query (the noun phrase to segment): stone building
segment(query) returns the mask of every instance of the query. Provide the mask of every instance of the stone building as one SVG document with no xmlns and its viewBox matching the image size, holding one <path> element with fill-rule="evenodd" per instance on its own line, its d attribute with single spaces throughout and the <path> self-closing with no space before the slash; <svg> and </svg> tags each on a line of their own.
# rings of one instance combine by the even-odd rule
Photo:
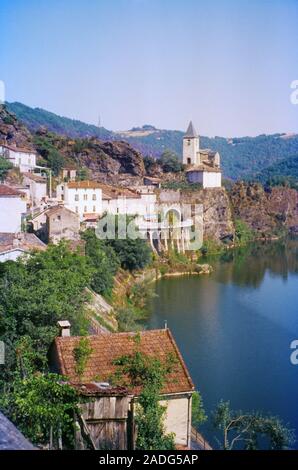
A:
<svg viewBox="0 0 298 470">
<path fill-rule="evenodd" d="M 46 241 L 54 243 L 59 243 L 59 241 L 63 239 L 74 240 L 79 240 L 80 224 L 79 215 L 66 208 L 58 205 L 46 211 L 46 221 L 45 225 Z"/>
<path fill-rule="evenodd" d="M 77 168 L 73 166 L 70 166 L 62 168 L 61 173 L 61 177 L 63 180 L 64 181 L 75 181 L 77 176 Z"/>
<path fill-rule="evenodd" d="M 196 132 L 192 122 L 190 122 L 187 131 L 183 138 L 183 164 L 186 165 L 186 176 L 189 183 L 201 183 L 203 188 L 212 188 L 221 187 L 220 154 L 209 149 L 201 149 L 199 136 Z"/>
</svg>

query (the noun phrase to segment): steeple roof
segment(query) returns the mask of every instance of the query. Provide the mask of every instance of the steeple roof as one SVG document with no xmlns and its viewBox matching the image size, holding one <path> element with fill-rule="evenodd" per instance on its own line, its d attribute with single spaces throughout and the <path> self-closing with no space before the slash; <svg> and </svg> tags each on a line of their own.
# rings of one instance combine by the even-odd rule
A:
<svg viewBox="0 0 298 470">
<path fill-rule="evenodd" d="M 195 129 L 193 124 L 191 120 L 190 122 L 187 129 L 186 133 L 184 137 L 191 138 L 197 137 L 198 136 Z"/>
</svg>

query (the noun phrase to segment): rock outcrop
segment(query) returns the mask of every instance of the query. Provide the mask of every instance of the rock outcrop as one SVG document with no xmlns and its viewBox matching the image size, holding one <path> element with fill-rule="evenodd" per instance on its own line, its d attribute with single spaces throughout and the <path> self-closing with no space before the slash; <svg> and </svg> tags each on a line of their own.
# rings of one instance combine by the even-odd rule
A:
<svg viewBox="0 0 298 470">
<path fill-rule="evenodd" d="M 33 149 L 32 140 L 32 135 L 25 126 L 21 124 L 13 114 L 8 111 L 4 105 L 0 105 L 0 141 L 5 142 L 9 145 L 14 145 L 18 147 L 24 147 L 29 149 Z"/>
<path fill-rule="evenodd" d="M 184 192 L 182 199 L 185 202 L 189 201 L 189 203 L 202 204 L 203 206 L 203 214 L 204 238 L 207 239 L 222 240 L 226 238 L 233 238 L 234 234 L 234 227 L 230 202 L 228 195 L 225 188 L 216 188 L 210 189 L 199 190 L 195 192 Z"/>
<path fill-rule="evenodd" d="M 286 231 L 295 232 L 295 229 L 298 225 L 298 192 L 294 189 L 283 187 L 276 187 L 264 189 L 262 185 L 257 183 L 252 184 L 241 182 L 235 184 L 230 192 L 230 198 L 235 219 L 241 219 L 246 222 L 248 226 L 262 235 L 267 236 L 278 234 L 281 230 Z"/>
</svg>

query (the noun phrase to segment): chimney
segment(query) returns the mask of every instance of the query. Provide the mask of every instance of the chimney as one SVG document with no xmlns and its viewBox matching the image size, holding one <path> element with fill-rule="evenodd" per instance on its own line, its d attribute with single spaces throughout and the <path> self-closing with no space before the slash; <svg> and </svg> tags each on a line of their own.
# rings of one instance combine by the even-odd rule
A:
<svg viewBox="0 0 298 470">
<path fill-rule="evenodd" d="M 59 328 L 60 332 L 59 336 L 62 337 L 69 337 L 70 335 L 70 329 L 71 325 L 69 321 L 65 320 L 63 321 L 58 321 L 57 324 Z"/>
</svg>

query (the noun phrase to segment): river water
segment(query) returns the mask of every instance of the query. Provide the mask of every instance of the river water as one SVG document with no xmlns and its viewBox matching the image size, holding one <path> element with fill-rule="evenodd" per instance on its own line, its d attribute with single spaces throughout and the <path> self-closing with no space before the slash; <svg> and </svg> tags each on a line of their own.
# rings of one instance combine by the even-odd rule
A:
<svg viewBox="0 0 298 470">
<path fill-rule="evenodd" d="M 163 279 L 157 282 L 155 288 L 157 296 L 152 301 L 150 308 L 149 328 L 163 328 L 165 319 L 177 342 L 197 389 L 201 392 L 207 414 L 213 410 L 220 399 L 229 400 L 232 409 L 257 410 L 277 415 L 296 430 L 297 440 L 294 447 L 298 449 L 298 365 L 292 365 L 290 343 L 298 337 L 298 241 L 292 240 L 285 242 L 277 242 L 255 246 L 230 252 L 217 259 L 207 261 L 214 266 L 214 272 L 208 276 L 187 276 L 176 278 Z M 213 438 L 214 434 L 209 420 L 203 427 L 205 435 L 214 444 Z"/>
</svg>

